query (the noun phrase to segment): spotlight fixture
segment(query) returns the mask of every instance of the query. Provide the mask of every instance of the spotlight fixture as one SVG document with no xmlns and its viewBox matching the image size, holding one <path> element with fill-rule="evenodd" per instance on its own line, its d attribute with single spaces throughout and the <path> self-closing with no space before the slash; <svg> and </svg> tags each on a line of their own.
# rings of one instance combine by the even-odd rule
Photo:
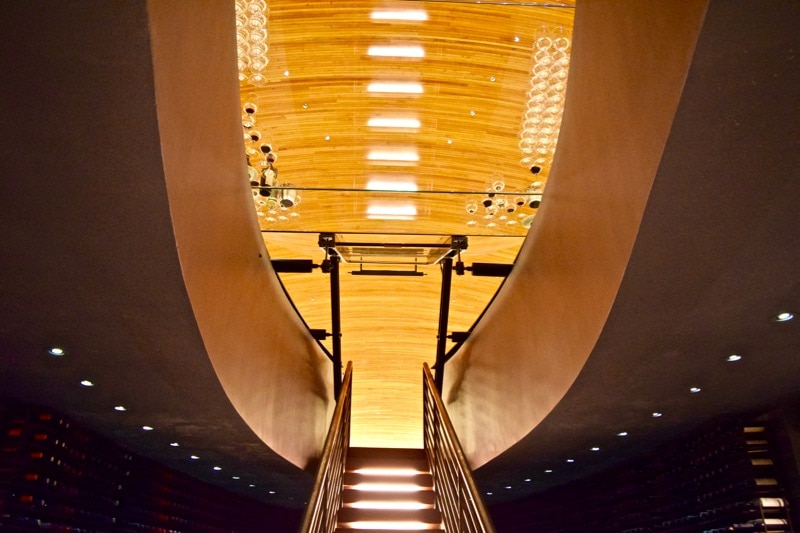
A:
<svg viewBox="0 0 800 533">
<path fill-rule="evenodd" d="M 192 460 L 199 460 L 200 458 L 200 457 L 195 455 L 191 455 L 190 458 Z"/>
<path fill-rule="evenodd" d="M 596 452 L 600 451 L 600 448 L 596 446 L 595 446 L 591 448 L 591 451 Z"/>
<path fill-rule="evenodd" d="M 214 466 L 212 469 L 215 471 L 221 471 L 222 469 L 222 468 L 218 466 Z"/>
<path fill-rule="evenodd" d="M 52 348 L 48 349 L 48 353 L 54 356 L 59 357 L 64 356 L 66 352 L 63 348 L 57 347 L 50 347 Z"/>
<path fill-rule="evenodd" d="M 171 442 L 169 445 L 172 447 L 178 447 L 181 445 L 177 442 Z"/>
<path fill-rule="evenodd" d="M 146 431 L 150 431 L 154 430 L 154 428 L 150 426 L 146 425 L 143 425 L 142 428 L 142 430 Z"/>
<path fill-rule="evenodd" d="M 122 405 L 118 405 L 114 407 L 114 410 L 119 412 L 123 412 L 127 410 L 127 408 Z"/>
<path fill-rule="evenodd" d="M 661 417 L 664 415 L 660 412 L 653 412 L 652 415 L 652 417 L 657 418 Z"/>
<path fill-rule="evenodd" d="M 91 381 L 85 379 L 81 381 L 80 384 L 85 387 L 93 387 L 94 385 L 95 384 Z"/>
<path fill-rule="evenodd" d="M 690 389 L 690 393 L 699 393 L 701 390 L 701 388 L 699 387 L 691 387 Z"/>
<path fill-rule="evenodd" d="M 726 361 L 730 362 L 734 362 L 739 361 L 742 359 L 742 356 L 737 354 L 730 354 L 726 359 Z"/>
<path fill-rule="evenodd" d="M 788 312 L 782 312 L 772 317 L 772 321 L 777 322 L 784 322 L 792 320 L 794 318 L 794 314 L 790 312 L 786 311 Z"/>
<path fill-rule="evenodd" d="M 615 434 L 619 437 L 626 437 L 629 435 L 627 431 L 622 431 Z"/>
</svg>

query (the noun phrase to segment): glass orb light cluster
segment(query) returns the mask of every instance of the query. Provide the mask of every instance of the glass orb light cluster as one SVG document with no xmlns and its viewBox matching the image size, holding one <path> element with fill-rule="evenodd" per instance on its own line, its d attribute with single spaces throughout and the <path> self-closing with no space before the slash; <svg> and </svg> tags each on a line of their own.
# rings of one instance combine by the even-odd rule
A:
<svg viewBox="0 0 800 533">
<path fill-rule="evenodd" d="M 255 86 L 263 86 L 267 82 L 263 73 L 268 63 L 267 53 L 268 49 L 268 33 L 267 26 L 269 11 L 265 0 L 235 0 L 237 39 L 237 50 L 239 79 L 240 83 L 249 83 Z"/>
<path fill-rule="evenodd" d="M 554 156 L 562 118 L 570 58 L 571 39 L 562 26 L 556 27 L 541 26 L 535 35 L 533 49 L 530 88 L 527 94 L 527 100 L 521 128 L 519 146 L 523 155 L 521 163 L 530 168 L 534 174 L 542 173 L 547 175 Z"/>
<path fill-rule="evenodd" d="M 465 225 L 472 228 L 482 226 L 488 229 L 498 229 L 501 225 L 509 228 L 520 226 L 529 228 L 534 216 L 529 210 L 538 208 L 541 202 L 544 183 L 538 180 L 522 190 L 516 190 L 507 188 L 502 176 L 496 172 L 492 177 L 492 181 L 486 190 L 485 194 L 478 198 L 468 198 L 464 207 L 469 217 Z"/>
</svg>

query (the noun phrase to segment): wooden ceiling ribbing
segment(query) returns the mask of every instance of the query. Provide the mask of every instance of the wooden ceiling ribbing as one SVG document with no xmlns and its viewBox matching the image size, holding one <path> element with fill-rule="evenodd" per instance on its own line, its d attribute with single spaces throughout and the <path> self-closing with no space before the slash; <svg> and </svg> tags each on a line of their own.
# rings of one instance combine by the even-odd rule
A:
<svg viewBox="0 0 800 533">
<path fill-rule="evenodd" d="M 282 222 L 268 222 L 266 216 L 258 217 L 272 258 L 310 258 L 321 261 L 323 254 L 317 245 L 318 232 L 389 234 L 469 235 L 469 248 L 463 257 L 465 262 L 513 262 L 526 233 L 519 216 L 536 213 L 529 209 L 514 215 L 517 225 L 488 228 L 481 217 L 469 217 L 464 207 L 468 198 L 478 198 L 498 172 L 509 189 L 522 190 L 536 179 L 520 161 L 518 135 L 529 83 L 532 44 L 536 30 L 544 24 L 571 29 L 574 9 L 456 2 L 269 1 L 269 62 L 265 87 L 242 86 L 242 100 L 257 103 L 256 128 L 278 155 L 279 180 L 301 189 L 302 202 L 293 210 L 299 215 Z M 342 269 L 342 358 L 354 361 L 352 446 L 421 447 L 421 362 L 434 362 L 439 304 L 440 275 L 438 267 L 423 267 L 424 278 L 351 277 L 349 264 Z M 330 329 L 329 278 L 317 270 L 314 274 L 281 274 L 281 280 L 309 327 Z M 449 331 L 468 330 L 499 287 L 500 279 L 454 276 Z M 373 202 L 413 204 L 418 214 L 405 220 L 379 220 L 366 218 L 366 206 Z M 424 58 L 377 58 L 366 55 L 369 45 L 418 45 L 424 47 Z M 389 164 L 366 160 L 371 148 L 414 148 L 419 161 Z M 422 84 L 423 93 L 409 96 L 368 93 L 369 82 L 412 81 Z M 414 181 L 420 193 L 365 193 L 368 179 Z M 423 9 L 427 14 L 427 21 L 374 21 L 369 14 L 376 9 Z M 370 117 L 412 117 L 421 121 L 418 128 L 396 130 L 367 127 Z M 476 226 L 465 225 L 472 218 Z"/>
</svg>

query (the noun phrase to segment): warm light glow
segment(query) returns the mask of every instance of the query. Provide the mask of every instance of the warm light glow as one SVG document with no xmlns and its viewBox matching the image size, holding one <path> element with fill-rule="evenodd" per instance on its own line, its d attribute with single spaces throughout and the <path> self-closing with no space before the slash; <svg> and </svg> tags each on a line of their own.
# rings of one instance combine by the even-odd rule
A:
<svg viewBox="0 0 800 533">
<path fill-rule="evenodd" d="M 431 524 L 415 521 L 359 521 L 346 524 L 348 528 L 353 529 L 376 530 L 404 530 L 415 531 L 431 529 Z"/>
<path fill-rule="evenodd" d="M 396 220 L 410 220 L 418 214 L 415 206 L 411 204 L 372 204 L 367 207 L 367 219 L 373 219 Z"/>
<path fill-rule="evenodd" d="M 362 509 L 396 510 L 417 510 L 429 508 L 431 506 L 420 502 L 410 501 L 358 501 L 347 505 L 348 507 Z"/>
<path fill-rule="evenodd" d="M 414 162 L 420 161 L 416 150 L 408 149 L 398 149 L 396 150 L 384 149 L 382 150 L 372 150 L 367 155 L 367 159 L 371 161 L 391 161 Z"/>
<path fill-rule="evenodd" d="M 354 471 L 360 475 L 379 476 L 406 476 L 404 477 L 414 476 L 420 474 L 421 472 L 412 468 L 363 468 Z"/>
<path fill-rule="evenodd" d="M 369 84 L 367 88 L 368 92 L 385 93 L 421 94 L 423 93 L 423 88 L 421 84 L 414 82 L 374 82 Z"/>
<path fill-rule="evenodd" d="M 397 128 L 420 128 L 420 122 L 418 119 L 410 118 L 395 118 L 373 117 L 368 120 L 367 125 L 370 127 Z"/>
<path fill-rule="evenodd" d="M 400 10 L 396 11 L 373 11 L 371 14 L 371 19 L 376 20 L 401 21 L 427 21 L 428 17 L 427 12 L 423 10 Z"/>
<path fill-rule="evenodd" d="M 366 186 L 366 190 L 393 191 L 403 191 L 410 192 L 419 191 L 416 183 L 409 181 L 393 181 L 373 179 L 368 182 Z"/>
<path fill-rule="evenodd" d="M 387 45 L 373 45 L 369 47 L 367 52 L 369 56 L 378 57 L 391 57 L 414 58 L 423 58 L 425 55 L 424 49 L 420 46 L 414 45 L 409 46 Z"/>
<path fill-rule="evenodd" d="M 371 483 L 367 482 L 365 483 L 360 483 L 351 487 L 355 490 L 359 491 L 382 492 L 418 492 L 424 490 L 424 487 L 411 483 Z"/>
</svg>

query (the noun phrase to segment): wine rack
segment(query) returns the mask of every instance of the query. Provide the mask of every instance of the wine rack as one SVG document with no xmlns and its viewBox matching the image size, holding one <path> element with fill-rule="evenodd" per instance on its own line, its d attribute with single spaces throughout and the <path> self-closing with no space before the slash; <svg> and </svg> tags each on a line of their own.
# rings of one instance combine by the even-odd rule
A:
<svg viewBox="0 0 800 533">
<path fill-rule="evenodd" d="M 0 404 L 0 531 L 27 531 L 46 529 L 58 531 L 131 531 L 154 532 L 181 531 L 219 532 L 244 531 L 284 531 L 294 529 L 300 518 L 299 512 L 271 506 L 224 490 L 159 465 L 74 424 L 53 410 Z"/>
<path fill-rule="evenodd" d="M 789 510 L 789 499 L 781 481 L 781 471 L 776 462 L 778 455 L 764 423 L 729 422 L 706 428 L 682 442 L 672 444 L 658 454 L 614 470 L 518 501 L 494 506 L 491 510 L 499 531 L 536 531 L 540 533 L 611 533 L 692 533 L 757 532 L 793 533 Z"/>
</svg>

